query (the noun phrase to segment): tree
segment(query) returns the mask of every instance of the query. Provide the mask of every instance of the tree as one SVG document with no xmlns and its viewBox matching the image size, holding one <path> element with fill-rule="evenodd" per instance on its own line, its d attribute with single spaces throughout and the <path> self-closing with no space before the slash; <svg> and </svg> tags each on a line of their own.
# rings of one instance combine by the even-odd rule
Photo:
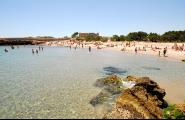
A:
<svg viewBox="0 0 185 120">
<path fill-rule="evenodd" d="M 149 35 L 145 32 L 140 31 L 138 32 L 132 32 L 127 35 L 128 40 L 132 41 L 136 40 L 137 41 L 147 41 L 147 36 Z"/>
<path fill-rule="evenodd" d="M 111 39 L 113 41 L 120 41 L 120 39 L 118 35 L 113 35 Z"/>
<path fill-rule="evenodd" d="M 127 35 L 127 39 L 128 41 L 132 41 L 136 40 L 137 41 L 139 39 L 137 33 L 138 32 L 132 32 Z"/>
<path fill-rule="evenodd" d="M 108 40 L 108 37 L 100 37 L 100 41 L 105 42 L 109 41 Z"/>
<path fill-rule="evenodd" d="M 148 36 L 149 41 L 153 42 L 157 42 L 160 41 L 160 35 L 159 35 L 156 33 L 150 33 Z"/>
<path fill-rule="evenodd" d="M 78 36 L 78 32 L 74 32 L 76 33 L 73 33 L 71 37 L 74 38 L 76 38 Z"/>
<path fill-rule="evenodd" d="M 101 37 L 96 35 L 91 34 L 87 34 L 89 35 L 85 36 L 85 40 L 88 41 L 100 41 Z"/>
<path fill-rule="evenodd" d="M 143 41 L 147 41 L 147 36 L 149 35 L 145 32 L 140 31 L 137 33 L 138 35 L 139 40 Z"/>
<path fill-rule="evenodd" d="M 121 40 L 119 41 L 125 41 L 125 36 L 124 35 L 120 35 L 119 39 Z"/>
<path fill-rule="evenodd" d="M 185 42 L 185 31 L 167 31 L 169 32 L 165 32 L 162 36 L 162 40 L 164 41 L 173 42 Z"/>
</svg>

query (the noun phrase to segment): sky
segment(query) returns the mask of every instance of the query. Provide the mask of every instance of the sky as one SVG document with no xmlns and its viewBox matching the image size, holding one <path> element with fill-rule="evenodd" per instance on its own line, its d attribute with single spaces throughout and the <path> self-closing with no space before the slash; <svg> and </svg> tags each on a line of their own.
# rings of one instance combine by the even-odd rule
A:
<svg viewBox="0 0 185 120">
<path fill-rule="evenodd" d="M 0 0 L 0 37 L 10 37 L 43 36 L 51 36 L 56 37 L 71 36 L 72 33 L 77 32 L 97 32 L 104 36 L 111 36 L 115 34 L 120 35 L 126 35 L 130 32 L 144 31 L 148 33 L 153 32 L 160 34 L 170 30 L 185 30 L 185 0 Z"/>
</svg>

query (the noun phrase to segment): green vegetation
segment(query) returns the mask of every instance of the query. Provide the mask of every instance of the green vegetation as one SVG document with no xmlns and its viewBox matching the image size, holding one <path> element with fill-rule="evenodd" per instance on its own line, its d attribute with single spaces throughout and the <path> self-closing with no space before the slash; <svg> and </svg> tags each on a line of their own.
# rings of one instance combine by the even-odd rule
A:
<svg viewBox="0 0 185 120">
<path fill-rule="evenodd" d="M 100 41 L 101 37 L 100 39 L 100 36 L 97 36 L 89 34 L 90 35 L 86 35 L 85 38 L 86 41 Z"/>
<path fill-rule="evenodd" d="M 76 38 L 77 37 L 79 33 L 78 32 L 74 32 L 76 33 L 73 33 L 71 37 L 74 38 Z"/>
<path fill-rule="evenodd" d="M 177 109 L 175 105 L 169 105 L 168 107 L 163 110 L 163 117 L 166 119 L 185 119 L 185 112 L 184 114 L 181 110 Z"/>
<path fill-rule="evenodd" d="M 170 31 L 163 33 L 165 34 L 160 35 L 156 33 L 149 33 L 149 34 L 145 32 L 141 31 L 137 32 L 131 32 L 127 35 L 126 36 L 124 35 L 113 35 L 110 39 L 113 41 L 140 41 L 157 42 L 185 42 L 185 30 L 183 31 Z M 102 41 L 104 42 L 108 40 L 108 37 L 103 37 L 98 35 L 92 34 L 88 34 L 83 38 L 78 37 L 79 33 L 77 32 L 76 32 L 70 37 L 75 38 L 77 38 L 77 40 L 95 41 Z"/>
<path fill-rule="evenodd" d="M 100 41 L 105 42 L 107 42 L 109 38 L 107 37 L 100 37 Z"/>
<path fill-rule="evenodd" d="M 116 35 L 112 35 L 114 36 L 110 39 L 113 41 L 125 41 L 126 39 L 124 35 L 119 35 L 121 36 Z"/>
<path fill-rule="evenodd" d="M 162 40 L 163 41 L 167 41 L 172 42 L 176 41 L 177 42 L 185 42 L 185 31 L 170 31 L 165 33 L 161 36 Z"/>
<path fill-rule="evenodd" d="M 149 40 L 149 41 L 153 42 L 157 42 L 160 41 L 161 38 L 159 37 L 161 36 L 156 33 L 151 33 L 147 36 Z"/>
<path fill-rule="evenodd" d="M 156 33 L 152 33 L 146 34 L 148 33 L 140 31 L 138 32 L 132 32 L 128 34 L 129 35 L 122 37 L 125 39 L 120 40 L 121 36 L 119 37 L 118 35 L 114 35 L 112 36 L 112 40 L 117 41 L 125 41 L 123 40 L 132 41 L 142 41 L 157 42 L 185 42 L 185 31 L 170 31 L 163 33 L 165 34 L 160 35 Z"/>
<path fill-rule="evenodd" d="M 133 40 L 138 41 L 147 41 L 147 36 L 149 35 L 145 32 L 140 31 L 138 32 L 132 32 L 127 35 L 127 40 L 131 41 L 135 41 Z"/>
</svg>

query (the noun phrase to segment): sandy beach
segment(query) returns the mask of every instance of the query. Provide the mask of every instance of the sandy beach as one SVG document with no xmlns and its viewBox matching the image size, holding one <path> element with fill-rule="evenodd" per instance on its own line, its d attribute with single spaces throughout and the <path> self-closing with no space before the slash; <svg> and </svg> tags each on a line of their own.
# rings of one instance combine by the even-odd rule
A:
<svg viewBox="0 0 185 120">
<path fill-rule="evenodd" d="M 46 45 L 55 46 L 65 46 L 75 48 L 76 46 L 76 48 L 80 47 L 89 48 L 89 46 L 92 48 L 103 49 L 110 50 L 121 51 L 131 53 L 136 53 L 135 49 L 137 49 L 137 54 L 141 54 L 152 55 L 158 57 L 181 61 L 185 59 L 185 49 L 183 45 L 185 44 L 185 43 L 177 43 L 175 47 L 175 43 L 164 43 L 156 42 L 158 43 L 152 42 L 138 42 L 134 41 L 129 43 L 130 42 L 114 42 L 110 41 L 106 42 L 81 42 L 66 40 L 68 41 L 56 42 L 47 42 Z M 164 48 L 167 48 L 167 51 L 165 57 L 163 53 Z M 181 47 L 183 49 L 179 50 L 181 49 L 177 49 Z M 160 56 L 159 54 L 160 51 Z"/>
</svg>

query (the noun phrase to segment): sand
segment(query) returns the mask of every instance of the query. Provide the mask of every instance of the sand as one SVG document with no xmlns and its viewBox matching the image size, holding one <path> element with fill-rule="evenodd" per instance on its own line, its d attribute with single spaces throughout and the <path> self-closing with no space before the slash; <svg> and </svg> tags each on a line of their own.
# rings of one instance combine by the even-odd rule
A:
<svg viewBox="0 0 185 120">
<path fill-rule="evenodd" d="M 160 56 L 161 58 L 170 59 L 181 61 L 185 59 L 185 47 L 183 52 L 178 50 L 172 49 L 172 45 L 173 47 L 174 43 L 164 43 L 156 42 L 158 43 L 150 42 L 139 42 L 133 41 L 135 42 L 130 42 L 130 46 L 125 46 L 127 45 L 125 44 L 129 42 L 111 42 L 112 41 L 104 42 L 81 42 L 80 46 L 77 42 L 72 42 L 68 40 L 67 41 L 55 42 L 50 42 L 46 43 L 47 45 L 56 46 L 65 46 L 78 47 L 82 47 L 82 43 L 84 48 L 88 48 L 90 45 L 92 49 L 93 48 L 105 49 L 109 50 L 122 51 L 123 47 L 124 48 L 123 52 L 135 53 L 135 49 L 137 46 L 138 52 L 137 50 L 137 54 L 141 54 L 152 55 L 158 57 L 159 57 L 159 50 L 160 52 Z M 163 51 L 166 46 L 167 48 L 167 52 L 165 57 L 164 58 Z M 185 43 L 178 43 L 176 44 L 180 46 L 183 44 L 185 44 Z M 143 50 L 143 47 L 145 47 L 146 51 Z M 159 49 L 155 49 L 156 46 Z M 140 48 L 141 50 L 138 49 Z"/>
</svg>

